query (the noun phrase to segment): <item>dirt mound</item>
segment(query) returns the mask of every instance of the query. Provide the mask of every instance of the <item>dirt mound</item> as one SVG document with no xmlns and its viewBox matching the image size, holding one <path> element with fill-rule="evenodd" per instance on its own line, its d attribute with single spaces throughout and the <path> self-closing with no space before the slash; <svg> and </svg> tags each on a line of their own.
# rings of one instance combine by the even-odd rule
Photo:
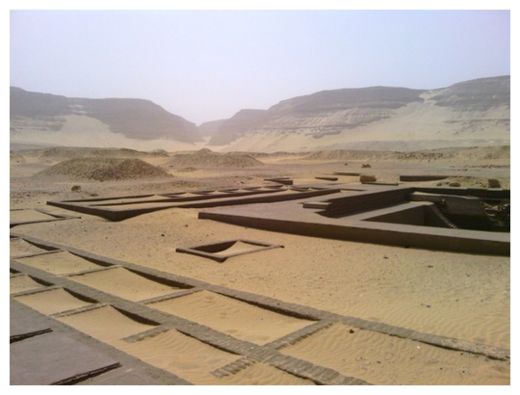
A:
<svg viewBox="0 0 520 395">
<path fill-rule="evenodd" d="M 158 150 L 151 152 L 140 151 L 124 148 L 101 148 L 79 147 L 53 147 L 48 149 L 33 150 L 33 153 L 38 154 L 42 158 L 46 159 L 48 158 L 53 159 L 92 158 L 130 158 L 154 156 L 169 156 L 164 150 Z"/>
<path fill-rule="evenodd" d="M 353 150 L 324 150 L 311 153 L 303 158 L 309 160 L 336 160 L 340 161 L 347 160 L 359 160 L 382 159 L 389 159 L 393 157 L 395 153 L 388 151 L 375 151 Z"/>
<path fill-rule="evenodd" d="M 64 176 L 74 179 L 88 179 L 100 181 L 144 178 L 157 177 L 166 177 L 170 175 L 163 170 L 138 159 L 110 158 L 78 158 L 64 161 L 57 164 L 36 174 L 36 176 Z"/>
<path fill-rule="evenodd" d="M 186 167 L 201 168 L 224 167 L 235 168 L 239 168 L 263 166 L 263 163 L 249 154 L 232 152 L 228 153 L 217 153 L 205 148 L 198 151 L 186 153 L 181 153 L 173 155 L 166 165 L 169 167 L 188 168 Z"/>
</svg>

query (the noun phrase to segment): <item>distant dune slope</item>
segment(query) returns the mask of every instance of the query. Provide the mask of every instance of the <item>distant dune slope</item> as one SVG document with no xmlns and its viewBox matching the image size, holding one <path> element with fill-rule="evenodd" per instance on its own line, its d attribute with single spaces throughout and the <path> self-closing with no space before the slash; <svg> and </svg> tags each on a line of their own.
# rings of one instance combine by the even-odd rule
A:
<svg viewBox="0 0 520 395">
<path fill-rule="evenodd" d="M 218 127 L 218 131 L 213 131 L 210 143 L 231 151 L 299 151 L 342 148 L 355 149 L 376 149 L 409 150 L 453 146 L 464 146 L 494 144 L 508 144 L 510 123 L 510 76 L 501 76 L 474 80 L 458 83 L 446 88 L 431 90 L 419 90 L 403 88 L 379 87 L 325 91 L 284 100 L 266 110 L 253 110 L 241 111 L 228 120 L 222 120 L 212 127 Z"/>
<path fill-rule="evenodd" d="M 154 139 L 168 139 L 191 143 L 201 140 L 196 125 L 179 116 L 170 113 L 151 101 L 136 99 L 122 99 L 118 98 L 100 99 L 70 98 L 63 96 L 26 91 L 15 87 L 11 87 L 10 98 L 11 131 L 15 133 L 28 130 L 45 132 L 54 131 L 60 131 L 71 115 L 92 118 L 106 125 L 111 132 L 118 133 L 130 138 L 147 140 Z M 83 133 L 89 133 L 85 129 Z"/>
</svg>

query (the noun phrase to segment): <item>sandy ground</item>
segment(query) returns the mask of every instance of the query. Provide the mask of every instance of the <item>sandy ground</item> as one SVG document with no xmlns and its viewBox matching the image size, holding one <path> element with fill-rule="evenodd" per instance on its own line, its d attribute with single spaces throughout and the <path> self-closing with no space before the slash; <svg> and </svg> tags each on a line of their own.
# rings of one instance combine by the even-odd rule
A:
<svg viewBox="0 0 520 395">
<path fill-rule="evenodd" d="M 157 282 L 148 279 L 123 268 L 117 268 L 108 270 L 80 275 L 72 277 L 73 280 L 96 289 L 113 294 L 132 301 L 136 301 L 148 299 L 168 294 L 178 290 L 178 288 L 161 284 Z"/>
<path fill-rule="evenodd" d="M 398 338 L 348 327 L 344 325 L 334 324 L 333 326 L 303 340 L 297 344 L 286 348 L 282 352 L 335 369 L 346 374 L 350 374 L 376 384 L 477 384 L 483 382 L 498 384 L 507 384 L 509 379 L 508 371 L 503 369 L 503 364 L 485 360 L 485 358 L 467 354 L 454 357 L 451 351 L 423 344 L 421 345 Z M 422 366 L 420 371 L 414 368 L 418 365 Z"/>
<path fill-rule="evenodd" d="M 232 385 L 248 383 L 250 385 L 314 385 L 312 381 L 291 375 L 262 363 L 256 363 L 247 367 L 233 375 L 227 376 L 221 379 L 222 384 L 228 385 Z"/>
<path fill-rule="evenodd" d="M 34 210 L 14 210 L 11 214 L 11 221 L 16 222 L 35 221 L 42 220 L 46 220 L 53 219 L 54 217 L 39 212 Z"/>
<path fill-rule="evenodd" d="M 208 282 L 327 310 L 446 336 L 481 342 L 494 346 L 509 347 L 509 259 L 505 257 L 475 255 L 403 248 L 297 236 L 231 226 L 207 220 L 197 220 L 197 210 L 170 209 L 130 219 L 120 223 L 111 223 L 86 215 L 83 219 L 17 227 L 17 231 L 92 251 L 99 254 L 148 266 L 164 271 L 201 279 Z M 255 254 L 234 257 L 223 264 L 193 255 L 174 253 L 177 246 L 186 247 L 233 238 L 242 238 L 282 244 L 285 249 L 274 249 Z M 118 232 L 118 242 L 114 243 L 113 235 Z"/>
<path fill-rule="evenodd" d="M 44 314 L 52 314 L 87 306 L 92 304 L 76 297 L 63 289 L 54 289 L 52 290 L 21 296 L 14 298 L 18 301 L 29 306 L 38 311 Z"/>
<path fill-rule="evenodd" d="M 197 340 L 182 334 L 175 330 L 171 330 L 153 337 L 134 343 L 124 345 L 123 348 L 126 352 L 138 357 L 144 361 L 198 383 L 212 383 L 216 379 L 209 372 L 237 360 L 239 356 L 227 352 L 208 345 Z"/>
<path fill-rule="evenodd" d="M 13 256 L 18 256 L 34 254 L 40 253 L 45 251 L 45 250 L 34 245 L 26 242 L 25 240 L 18 239 L 14 239 L 10 241 L 10 254 L 13 258 Z"/>
<path fill-rule="evenodd" d="M 135 320 L 124 314 L 118 310 L 110 306 L 105 306 L 96 309 L 62 317 L 59 320 L 89 335 L 112 345 L 117 345 L 122 343 L 122 338 L 136 334 L 153 328 L 153 325 L 142 323 Z"/>
<path fill-rule="evenodd" d="M 43 285 L 37 282 L 29 276 L 24 274 L 25 275 L 18 275 L 10 279 L 10 293 L 15 293 L 35 290 L 43 287 Z"/>
<path fill-rule="evenodd" d="M 440 335 L 506 348 L 510 346 L 510 261 L 508 257 L 476 255 L 394 247 L 300 236 L 271 232 L 197 219 L 196 209 L 167 209 L 115 223 L 81 213 L 81 219 L 18 226 L 13 229 L 17 232 L 87 250 L 102 255 L 240 290 L 329 311 Z M 295 183 L 320 182 L 313 177 L 337 171 L 360 171 L 376 175 L 380 180 L 396 181 L 399 174 L 448 174 L 464 186 L 486 183 L 488 178 L 497 178 L 505 188 L 509 186 L 509 166 L 503 161 L 484 160 L 466 161 L 370 161 L 371 168 L 361 169 L 363 161 L 308 161 L 292 155 L 261 158 L 266 165 L 262 168 L 244 169 L 197 169 L 190 171 L 169 170 L 174 178 L 109 182 L 80 181 L 67 179 L 47 180 L 30 176 L 53 164 L 28 157 L 24 163 L 11 163 L 11 208 L 45 208 L 50 212 L 72 214 L 67 211 L 44 205 L 46 201 L 109 195 L 173 192 L 263 184 L 264 177 L 286 175 L 295 177 Z M 411 341 L 360 331 L 350 334 L 349 328 L 335 325 L 282 351 L 375 383 L 508 383 L 509 365 L 424 345 Z M 136 322 L 110 306 L 61 318 L 64 323 L 196 383 L 289 383 L 296 378 L 258 363 L 228 378 L 217 379 L 207 373 L 233 361 L 237 357 L 173 331 L 129 345 L 119 339 L 149 329 L 150 325 Z M 310 322 L 287 317 L 215 294 L 202 292 L 150 305 L 211 327 L 241 339 L 263 344 L 304 326 Z M 175 291 L 146 279 L 128 278 L 124 269 L 113 269 L 96 274 L 70 277 L 90 286 L 134 301 Z M 275 249 L 234 257 L 221 264 L 205 258 L 175 252 L 176 247 L 191 247 L 236 238 L 248 239 L 284 245 L 284 249 Z M 33 248 L 18 241 L 11 241 L 11 249 L 15 255 Z M 12 287 L 23 289 L 27 280 L 12 278 Z M 164 158 L 142 158 L 159 167 Z M 41 260 L 35 264 L 49 271 L 55 270 Z M 339 177 L 341 182 L 356 181 L 358 177 Z M 81 185 L 81 192 L 70 192 L 71 185 Z M 78 269 L 71 259 L 71 271 Z"/>
<path fill-rule="evenodd" d="M 55 274 L 60 275 L 68 274 L 90 270 L 99 269 L 101 266 L 87 260 L 67 252 L 58 252 L 54 253 L 36 256 L 34 257 L 20 258 L 19 261 L 30 266 Z"/>
<path fill-rule="evenodd" d="M 185 297 L 172 299 L 151 304 L 150 307 L 188 319 L 214 328 L 237 338 L 262 345 L 309 325 L 311 321 L 299 319 L 283 315 L 220 295 L 206 291 L 202 291 Z"/>
</svg>

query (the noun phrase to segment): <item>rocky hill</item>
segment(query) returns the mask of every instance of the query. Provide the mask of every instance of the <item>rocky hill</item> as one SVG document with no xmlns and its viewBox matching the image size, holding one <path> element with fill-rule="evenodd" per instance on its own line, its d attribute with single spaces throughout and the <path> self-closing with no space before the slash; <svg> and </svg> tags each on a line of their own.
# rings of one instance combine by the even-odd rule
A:
<svg viewBox="0 0 520 395">
<path fill-rule="evenodd" d="M 219 121 L 210 141 L 211 145 L 226 145 L 225 150 L 242 151 L 303 151 L 321 149 L 420 149 L 451 146 L 466 146 L 509 143 L 510 111 L 510 76 L 501 76 L 474 80 L 458 83 L 446 88 L 427 90 L 387 87 L 375 87 L 324 91 L 284 100 L 266 110 L 243 110 L 227 121 Z"/>
<path fill-rule="evenodd" d="M 209 145 L 219 151 L 250 152 L 307 152 L 321 150 L 375 150 L 412 151 L 449 147 L 462 147 L 510 144 L 510 76 L 501 76 L 460 82 L 448 87 L 430 90 L 380 86 L 364 88 L 329 90 L 284 100 L 266 110 L 244 109 L 228 119 L 206 122 L 199 127 L 149 101 L 137 99 L 94 99 L 74 98 L 26 91 L 11 87 L 11 142 L 22 144 L 127 147 L 143 150 L 166 149 L 173 151 L 195 150 L 205 147 L 205 138 L 209 137 Z"/>
<path fill-rule="evenodd" d="M 158 105 L 150 101 L 138 99 L 126 99 L 116 98 L 100 99 L 70 98 L 63 96 L 27 91 L 11 86 L 10 98 L 11 133 L 27 131 L 40 132 L 55 132 L 70 128 L 71 123 L 75 129 L 81 128 L 88 129 L 95 127 L 100 128 L 104 127 L 110 132 L 123 135 L 129 138 L 143 140 L 160 139 L 173 140 L 190 143 L 200 140 L 196 125 L 179 116 L 169 113 Z M 87 133 L 89 129 L 81 131 Z"/>
<path fill-rule="evenodd" d="M 246 131 L 260 127 L 267 121 L 269 116 L 268 111 L 263 110 L 245 109 L 240 111 L 231 118 L 226 120 L 220 121 L 218 124 L 218 129 L 214 131 L 210 142 L 211 145 L 219 145 L 226 144 L 238 138 Z"/>
</svg>

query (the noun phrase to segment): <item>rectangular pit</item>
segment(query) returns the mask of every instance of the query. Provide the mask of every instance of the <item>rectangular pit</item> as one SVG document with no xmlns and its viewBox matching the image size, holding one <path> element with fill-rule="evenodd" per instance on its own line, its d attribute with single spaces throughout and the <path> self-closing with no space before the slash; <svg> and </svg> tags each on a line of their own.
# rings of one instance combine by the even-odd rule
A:
<svg viewBox="0 0 520 395">
<path fill-rule="evenodd" d="M 239 339 L 262 345 L 270 342 L 313 323 L 313 321 L 301 319 L 278 313 L 262 308 L 228 297 L 208 291 L 202 291 L 190 295 L 149 304 L 149 307 L 202 324 Z"/>
<path fill-rule="evenodd" d="M 157 325 L 157 323 L 132 315 L 110 306 L 104 306 L 75 314 L 59 317 L 58 320 L 70 326 L 99 340 L 115 345 L 120 345 L 123 341 L 121 339 L 151 329 Z"/>
<path fill-rule="evenodd" d="M 172 329 L 151 337 L 147 337 L 136 342 L 124 343 L 121 347 L 124 351 L 152 365 L 172 373 L 189 381 L 196 384 L 216 384 L 217 380 L 210 372 L 232 362 L 237 360 L 240 356 L 216 348 Z"/>
<path fill-rule="evenodd" d="M 46 284 L 35 279 L 25 274 L 18 274 L 11 277 L 10 280 L 10 293 L 12 294 L 21 292 L 37 290 L 46 287 Z"/>
<path fill-rule="evenodd" d="M 161 282 L 147 277 L 124 268 L 117 267 L 113 269 L 90 273 L 71 276 L 72 280 L 107 293 L 132 301 L 139 301 L 170 294 L 185 289 L 165 281 Z"/>
<path fill-rule="evenodd" d="M 486 357 L 436 347 L 406 339 L 351 327 L 337 323 L 281 350 L 282 353 L 333 369 L 345 375 L 362 379 L 373 384 L 389 385 L 396 384 L 509 384 L 509 370 L 508 363 L 504 361 L 485 361 Z"/>
<path fill-rule="evenodd" d="M 454 226 L 436 207 L 433 203 L 431 204 L 426 204 L 409 207 L 403 207 L 403 209 L 399 209 L 400 206 L 407 206 L 405 205 L 399 205 L 394 211 L 392 208 L 388 209 L 388 213 L 371 217 L 365 219 L 366 221 L 398 224 L 435 227 L 450 228 L 454 228 Z"/>
<path fill-rule="evenodd" d="M 177 248 L 176 252 L 191 254 L 215 260 L 219 262 L 222 262 L 231 257 L 277 248 L 283 248 L 283 246 L 261 242 L 241 239 L 232 240 L 186 248 Z"/>
<path fill-rule="evenodd" d="M 418 202 L 410 202 L 409 197 L 417 188 L 381 186 L 370 186 L 367 191 L 359 192 L 352 191 L 339 193 L 333 190 L 334 194 L 324 201 L 323 208 L 311 203 L 312 209 L 303 208 L 301 203 L 309 200 L 294 202 L 288 201 L 275 204 L 251 204 L 245 207 L 238 206 L 213 208 L 199 212 L 199 218 L 219 221 L 236 225 L 273 231 L 342 240 L 448 251 L 465 252 L 476 254 L 510 255 L 510 234 L 506 232 L 493 232 L 470 229 L 454 229 L 445 221 L 444 226 L 435 226 L 413 225 L 398 223 L 369 221 L 366 219 L 380 215 L 376 211 Z M 430 187 L 426 193 L 444 193 L 444 189 L 433 192 Z M 455 222 L 448 218 L 449 222 Z"/>
<path fill-rule="evenodd" d="M 21 210 L 15 209 L 10 211 L 10 222 L 13 223 L 34 222 L 52 220 L 56 219 L 56 217 L 41 212 L 33 209 L 19 209 Z"/>
<path fill-rule="evenodd" d="M 53 253 L 24 258 L 18 258 L 17 261 L 32 267 L 57 275 L 64 275 L 81 272 L 89 270 L 94 270 L 103 268 L 103 266 L 81 257 L 66 251 L 61 251 Z"/>
<path fill-rule="evenodd" d="M 15 297 L 15 300 L 40 312 L 48 315 L 79 308 L 91 305 L 93 301 L 73 294 L 65 289 L 61 288 L 57 289 L 53 289 L 22 296 Z"/>
<path fill-rule="evenodd" d="M 12 238 L 10 241 L 10 257 L 13 258 L 20 256 L 32 255 L 47 252 L 51 249 L 46 249 L 31 243 L 23 239 L 19 238 Z"/>
</svg>

